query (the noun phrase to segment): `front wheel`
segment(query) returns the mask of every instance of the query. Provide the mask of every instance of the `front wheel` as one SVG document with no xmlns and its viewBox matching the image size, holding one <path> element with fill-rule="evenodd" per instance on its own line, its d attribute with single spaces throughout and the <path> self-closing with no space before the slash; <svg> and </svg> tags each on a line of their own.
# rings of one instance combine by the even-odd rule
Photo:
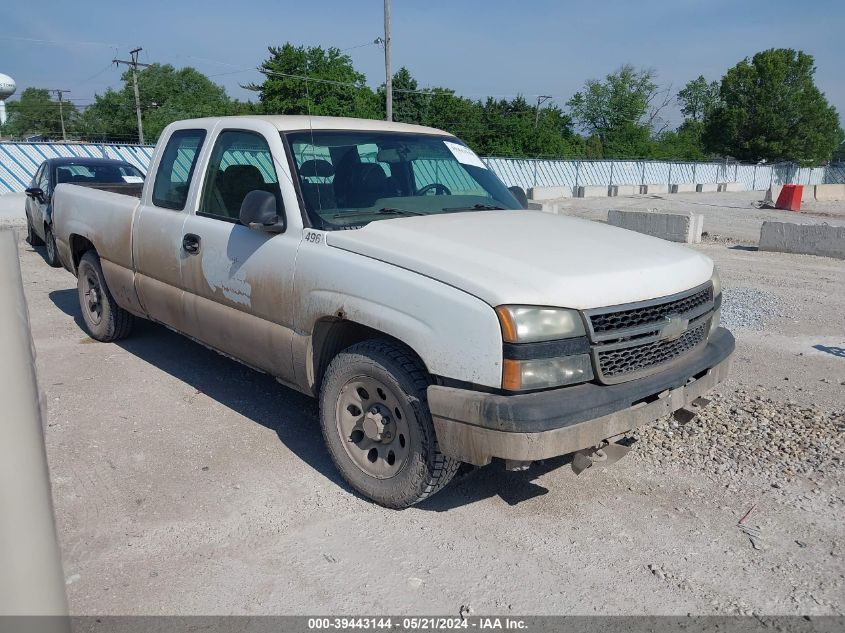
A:
<svg viewBox="0 0 845 633">
<path fill-rule="evenodd" d="M 124 338 L 131 332 L 134 320 L 132 314 L 118 306 L 107 286 L 98 255 L 93 251 L 88 251 L 81 258 L 78 269 L 78 290 L 80 306 L 85 324 L 92 338 L 105 342 L 109 342 Z"/>
<path fill-rule="evenodd" d="M 382 340 L 369 340 L 352 346 L 336 356 L 327 368 L 320 394 L 320 419 L 323 435 L 334 464 L 347 482 L 357 491 L 376 502 L 390 508 L 404 508 L 419 502 L 443 488 L 452 478 L 460 465 L 458 461 L 447 457 L 440 452 L 427 403 L 426 390 L 429 384 L 428 375 L 415 357 L 398 344 Z"/>
</svg>

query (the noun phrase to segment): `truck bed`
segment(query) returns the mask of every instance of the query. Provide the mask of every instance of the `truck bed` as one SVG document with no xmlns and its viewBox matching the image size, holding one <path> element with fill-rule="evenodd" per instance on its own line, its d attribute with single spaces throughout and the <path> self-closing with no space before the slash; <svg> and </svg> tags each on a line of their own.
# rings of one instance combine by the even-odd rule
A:
<svg viewBox="0 0 845 633">
<path fill-rule="evenodd" d="M 53 201 L 53 218 L 54 232 L 61 257 L 62 252 L 68 253 L 72 236 L 84 238 L 96 245 L 100 258 L 130 271 L 132 267 L 131 231 L 135 212 L 140 203 L 140 184 L 129 183 L 94 186 L 81 186 L 77 184 L 59 184 L 55 191 Z"/>
<path fill-rule="evenodd" d="M 73 183 L 74 185 L 118 194 L 130 196 L 140 199 L 143 188 L 143 182 L 138 183 L 93 183 L 89 184 L 81 183 Z"/>
</svg>

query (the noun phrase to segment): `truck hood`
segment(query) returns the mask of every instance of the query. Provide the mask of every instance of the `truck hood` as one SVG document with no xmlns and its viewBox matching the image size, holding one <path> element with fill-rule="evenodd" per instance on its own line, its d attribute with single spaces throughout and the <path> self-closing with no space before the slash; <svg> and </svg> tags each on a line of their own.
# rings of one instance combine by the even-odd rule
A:
<svg viewBox="0 0 845 633">
<path fill-rule="evenodd" d="M 356 230 L 329 232 L 326 238 L 330 246 L 380 260 L 441 281 L 472 294 L 493 306 L 508 304 L 542 305 L 583 309 L 602 307 L 656 298 L 684 291 L 707 281 L 712 276 L 713 264 L 709 258 L 685 247 L 656 238 L 592 221 L 534 211 L 512 211 L 483 211 L 400 218 L 376 221 Z"/>
</svg>

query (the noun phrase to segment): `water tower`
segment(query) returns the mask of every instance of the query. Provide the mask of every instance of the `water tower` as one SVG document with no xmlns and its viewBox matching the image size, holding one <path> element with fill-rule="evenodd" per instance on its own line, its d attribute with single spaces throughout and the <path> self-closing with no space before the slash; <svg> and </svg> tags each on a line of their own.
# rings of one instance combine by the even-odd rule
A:
<svg viewBox="0 0 845 633">
<path fill-rule="evenodd" d="M 13 79 L 7 75 L 0 73 L 0 126 L 5 125 L 7 119 L 5 101 L 8 97 L 15 93 L 16 89 L 16 85 Z"/>
</svg>

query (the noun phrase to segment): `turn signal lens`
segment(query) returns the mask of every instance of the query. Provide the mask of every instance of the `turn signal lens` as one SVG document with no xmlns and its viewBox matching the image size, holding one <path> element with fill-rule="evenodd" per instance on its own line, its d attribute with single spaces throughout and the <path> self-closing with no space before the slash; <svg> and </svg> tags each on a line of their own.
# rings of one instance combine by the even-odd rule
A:
<svg viewBox="0 0 845 633">
<path fill-rule="evenodd" d="M 592 366 L 589 355 L 584 354 L 573 356 L 556 358 L 529 360 L 521 360 L 504 359 L 503 364 L 502 389 L 512 391 L 521 391 L 561 386 L 589 381 L 593 378 Z"/>
</svg>

